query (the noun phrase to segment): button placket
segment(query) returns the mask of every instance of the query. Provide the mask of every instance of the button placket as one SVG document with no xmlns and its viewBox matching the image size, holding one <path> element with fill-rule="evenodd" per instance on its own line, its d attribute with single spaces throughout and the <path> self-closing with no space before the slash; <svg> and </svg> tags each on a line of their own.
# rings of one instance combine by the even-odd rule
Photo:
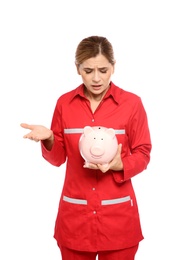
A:
<svg viewBox="0 0 187 260">
<path fill-rule="evenodd" d="M 92 210 L 93 215 L 96 215 L 97 214 L 96 207 L 97 209 L 97 205 L 94 206 L 94 204 Z M 93 186 L 91 189 L 94 195 L 93 194 L 94 197 L 97 196 L 95 192 L 96 192 L 96 187 Z"/>
</svg>

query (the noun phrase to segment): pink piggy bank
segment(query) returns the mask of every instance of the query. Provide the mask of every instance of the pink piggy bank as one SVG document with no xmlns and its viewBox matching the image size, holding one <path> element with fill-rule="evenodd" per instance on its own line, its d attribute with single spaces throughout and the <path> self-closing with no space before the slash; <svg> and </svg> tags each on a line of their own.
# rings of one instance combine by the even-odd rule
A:
<svg viewBox="0 0 187 260">
<path fill-rule="evenodd" d="M 118 148 L 118 144 L 114 129 L 112 128 L 108 128 L 99 126 L 95 127 L 85 126 L 83 130 L 83 133 L 80 138 L 79 143 L 79 148 L 81 155 L 84 159 L 86 165 L 86 163 L 90 163 L 106 165 L 113 159 L 116 154 Z"/>
</svg>

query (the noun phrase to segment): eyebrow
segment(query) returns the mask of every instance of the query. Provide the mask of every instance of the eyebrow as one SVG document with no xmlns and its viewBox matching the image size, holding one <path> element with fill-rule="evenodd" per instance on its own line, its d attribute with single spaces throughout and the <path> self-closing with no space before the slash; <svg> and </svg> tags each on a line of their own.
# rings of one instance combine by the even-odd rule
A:
<svg viewBox="0 0 187 260">
<path fill-rule="evenodd" d="M 83 69 L 93 70 L 95 68 L 86 67 L 84 68 Z M 108 67 L 102 67 L 98 68 L 99 70 L 104 69 L 108 69 Z"/>
</svg>

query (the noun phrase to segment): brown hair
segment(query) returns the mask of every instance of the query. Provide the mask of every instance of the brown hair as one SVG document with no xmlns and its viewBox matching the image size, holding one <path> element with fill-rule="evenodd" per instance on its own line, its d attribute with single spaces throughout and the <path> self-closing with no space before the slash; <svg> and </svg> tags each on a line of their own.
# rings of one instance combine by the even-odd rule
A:
<svg viewBox="0 0 187 260">
<path fill-rule="evenodd" d="M 80 65 L 81 64 L 86 60 L 90 58 L 95 57 L 99 54 L 100 54 L 104 55 L 111 64 L 114 65 L 115 63 L 113 48 L 111 44 L 107 39 L 107 38 L 100 36 L 92 36 L 85 38 L 78 44 L 75 55 L 75 61 L 76 65 Z"/>
</svg>

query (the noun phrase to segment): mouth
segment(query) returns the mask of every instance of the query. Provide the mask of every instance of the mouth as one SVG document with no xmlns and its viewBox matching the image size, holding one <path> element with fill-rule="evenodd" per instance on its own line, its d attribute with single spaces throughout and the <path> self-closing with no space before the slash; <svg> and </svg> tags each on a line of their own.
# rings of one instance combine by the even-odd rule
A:
<svg viewBox="0 0 187 260">
<path fill-rule="evenodd" d="M 102 85 L 92 85 L 92 88 L 95 90 L 100 90 Z"/>
<path fill-rule="evenodd" d="M 100 156 L 95 156 L 91 155 L 92 158 L 95 159 L 100 159 L 102 157 Z"/>
</svg>

